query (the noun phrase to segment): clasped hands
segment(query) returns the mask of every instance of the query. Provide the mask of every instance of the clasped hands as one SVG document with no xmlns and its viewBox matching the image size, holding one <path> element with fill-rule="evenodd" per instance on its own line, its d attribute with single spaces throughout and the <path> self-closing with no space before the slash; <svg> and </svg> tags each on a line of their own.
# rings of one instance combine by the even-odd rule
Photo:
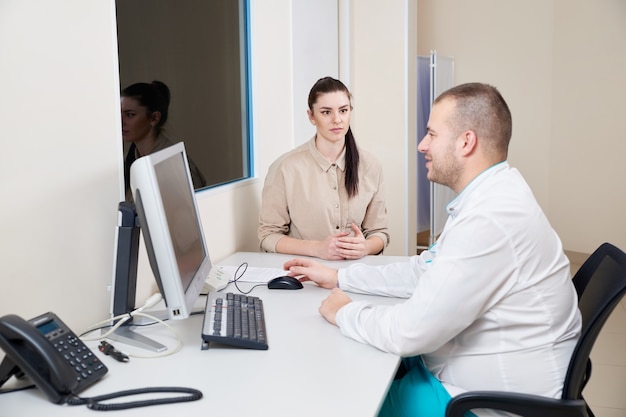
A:
<svg viewBox="0 0 626 417">
<path fill-rule="evenodd" d="M 331 293 L 322 303 L 319 309 L 320 314 L 329 322 L 334 325 L 337 325 L 336 320 L 336 315 L 339 309 L 352 301 L 348 295 L 338 287 L 338 270 L 326 266 L 316 261 L 309 259 L 296 258 L 284 263 L 283 268 L 292 276 L 300 276 L 300 281 L 313 281 L 319 286 L 323 288 L 331 289 Z"/>
<path fill-rule="evenodd" d="M 369 254 L 368 251 L 365 238 L 359 227 L 352 222 L 350 226 L 351 231 L 343 231 L 329 236 L 320 242 L 319 252 L 317 257 L 328 260 L 359 259 Z M 349 236 L 352 232 L 355 236 Z"/>
</svg>

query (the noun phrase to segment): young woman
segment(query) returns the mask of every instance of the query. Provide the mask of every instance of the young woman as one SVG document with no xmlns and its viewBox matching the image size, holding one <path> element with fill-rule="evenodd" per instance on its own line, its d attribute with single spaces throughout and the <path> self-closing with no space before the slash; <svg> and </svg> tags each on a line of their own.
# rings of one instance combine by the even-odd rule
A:
<svg viewBox="0 0 626 417">
<path fill-rule="evenodd" d="M 167 121 L 170 98 L 169 88 L 163 83 L 158 80 L 151 83 L 138 83 L 130 85 L 121 92 L 122 137 L 124 142 L 130 144 L 125 160 L 124 168 L 126 195 L 126 200 L 131 201 L 132 197 L 130 189 L 130 166 L 138 158 L 168 147 L 175 143 L 164 134 L 163 127 Z M 188 161 L 194 188 L 201 188 L 206 186 L 206 180 L 200 171 L 189 157 Z"/>
<path fill-rule="evenodd" d="M 375 157 L 357 146 L 350 127 L 351 95 L 343 82 L 326 76 L 315 83 L 309 94 L 307 113 L 310 121 L 316 128 L 316 135 L 306 143 L 279 157 L 269 168 L 264 184 L 258 233 L 261 249 L 265 251 L 310 256 L 331 260 L 348 259 L 358 259 L 367 255 L 381 253 L 389 242 L 382 167 Z"/>
</svg>

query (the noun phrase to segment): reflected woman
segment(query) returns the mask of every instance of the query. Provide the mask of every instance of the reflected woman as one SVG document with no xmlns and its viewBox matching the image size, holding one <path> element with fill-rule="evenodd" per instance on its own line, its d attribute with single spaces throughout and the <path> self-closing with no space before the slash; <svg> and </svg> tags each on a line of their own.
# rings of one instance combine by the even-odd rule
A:
<svg viewBox="0 0 626 417">
<path fill-rule="evenodd" d="M 157 81 L 150 83 L 136 83 L 125 88 L 121 93 L 122 136 L 124 143 L 131 143 L 124 162 L 125 192 L 127 201 L 132 201 L 132 194 L 130 190 L 130 166 L 138 158 L 166 148 L 176 143 L 165 135 L 163 127 L 167 121 L 170 96 L 169 88 L 162 82 Z M 188 162 L 195 190 L 206 186 L 206 180 L 193 161 L 188 156 Z"/>
</svg>

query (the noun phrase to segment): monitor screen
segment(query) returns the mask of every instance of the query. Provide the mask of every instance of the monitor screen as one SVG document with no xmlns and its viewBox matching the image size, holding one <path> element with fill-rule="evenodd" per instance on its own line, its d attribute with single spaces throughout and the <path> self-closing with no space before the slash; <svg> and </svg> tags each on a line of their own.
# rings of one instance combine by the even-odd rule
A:
<svg viewBox="0 0 626 417">
<path fill-rule="evenodd" d="M 160 291 L 164 298 L 170 319 L 183 319 L 189 316 L 211 269 L 211 262 L 205 242 L 184 146 L 181 142 L 160 151 L 137 159 L 130 168 L 130 183 L 140 228 L 145 244 L 151 267 Z"/>
</svg>

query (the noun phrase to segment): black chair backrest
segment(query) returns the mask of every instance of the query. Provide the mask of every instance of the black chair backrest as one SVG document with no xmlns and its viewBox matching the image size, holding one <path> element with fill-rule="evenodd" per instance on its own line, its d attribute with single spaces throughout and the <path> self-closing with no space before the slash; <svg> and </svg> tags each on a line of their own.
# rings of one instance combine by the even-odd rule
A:
<svg viewBox="0 0 626 417">
<path fill-rule="evenodd" d="M 581 394 L 587 379 L 589 357 L 597 337 L 606 321 L 626 292 L 626 254 L 618 248 L 608 243 L 604 243 L 585 261 L 573 278 L 573 282 L 579 296 L 579 307 L 582 317 L 582 328 L 580 338 L 574 350 L 565 379 L 562 396 L 563 399 L 582 399 Z"/>
</svg>

